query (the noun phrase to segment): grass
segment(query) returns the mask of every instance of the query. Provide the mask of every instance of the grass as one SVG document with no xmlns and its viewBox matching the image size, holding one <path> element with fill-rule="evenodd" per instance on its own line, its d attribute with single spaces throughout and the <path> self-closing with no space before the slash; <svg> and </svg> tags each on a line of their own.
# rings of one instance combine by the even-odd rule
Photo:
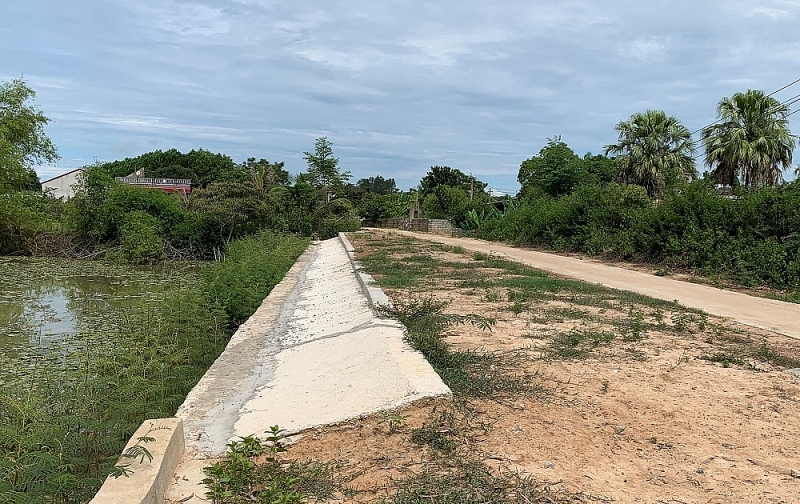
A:
<svg viewBox="0 0 800 504">
<path fill-rule="evenodd" d="M 654 354 L 645 342 L 653 334 L 702 342 L 711 347 L 704 359 L 730 366 L 756 359 L 787 367 L 800 367 L 800 361 L 768 346 L 755 344 L 745 337 L 737 338 L 735 330 L 710 320 L 702 311 L 689 309 L 674 302 L 562 278 L 488 254 L 455 252 L 447 247 L 420 241 L 393 241 L 366 235 L 358 245 L 365 267 L 381 286 L 396 289 L 399 274 L 414 277 L 410 295 L 389 291 L 395 307 L 384 312 L 402 321 L 407 329 L 406 340 L 426 357 L 455 395 L 449 407 L 433 411 L 422 425 L 412 430 L 410 440 L 429 452 L 422 470 L 395 481 L 396 492 L 382 501 L 387 504 L 509 502 L 515 503 L 570 502 L 576 495 L 542 493 L 536 482 L 512 473 L 489 471 L 479 444 L 494 421 L 479 411 L 490 401 L 500 401 L 500 407 L 513 407 L 515 399 L 525 396 L 544 397 L 552 393 L 543 387 L 537 374 L 526 373 L 535 359 L 650 359 Z M 453 325 L 478 324 L 487 333 L 493 325 L 478 315 L 447 313 L 448 304 L 433 294 L 444 291 L 473 296 L 472 302 L 479 302 L 482 313 L 496 312 L 500 318 L 519 327 L 518 319 L 530 325 L 534 345 L 540 345 L 538 353 L 528 348 L 508 353 L 449 348 L 442 333 L 455 333 Z M 606 393 L 614 386 L 607 380 L 598 381 L 599 392 Z M 677 362 L 671 362 L 673 369 L 688 361 L 686 349 Z M 428 253 L 433 250 L 459 254 L 457 258 Z M 476 427 L 476 417 L 487 423 Z M 475 339 L 484 342 L 489 334 Z"/>
</svg>

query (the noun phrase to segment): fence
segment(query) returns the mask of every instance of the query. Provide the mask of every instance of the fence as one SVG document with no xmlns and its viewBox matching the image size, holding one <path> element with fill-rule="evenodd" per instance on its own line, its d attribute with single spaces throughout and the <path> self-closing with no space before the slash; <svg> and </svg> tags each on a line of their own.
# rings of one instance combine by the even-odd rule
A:
<svg viewBox="0 0 800 504">
<path fill-rule="evenodd" d="M 458 229 L 453 226 L 448 220 L 442 219 L 421 219 L 393 218 L 382 220 L 379 227 L 402 229 L 424 232 L 429 232 L 435 234 L 451 236 L 457 233 Z"/>
</svg>

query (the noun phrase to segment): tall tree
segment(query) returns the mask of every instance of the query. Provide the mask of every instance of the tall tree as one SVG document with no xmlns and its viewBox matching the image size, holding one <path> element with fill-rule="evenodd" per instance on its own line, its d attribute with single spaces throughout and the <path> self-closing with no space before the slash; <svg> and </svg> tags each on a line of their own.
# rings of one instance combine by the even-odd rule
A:
<svg viewBox="0 0 800 504">
<path fill-rule="evenodd" d="M 55 163 L 60 159 L 55 147 L 44 131 L 44 127 L 50 121 L 33 102 L 36 93 L 21 79 L 14 79 L 8 82 L 0 83 L 0 191 L 17 190 L 31 187 L 31 177 L 35 178 L 34 165 L 45 163 Z"/>
<path fill-rule="evenodd" d="M 770 186 L 775 185 L 782 180 L 782 171 L 791 167 L 795 140 L 790 131 L 786 117 L 790 108 L 759 90 L 749 90 L 743 93 L 737 93 L 720 101 L 717 110 L 718 118 L 717 122 L 703 129 L 702 136 L 706 156 L 705 164 L 710 167 L 716 181 L 732 185 L 736 177 L 742 184 L 749 187 Z"/>
<path fill-rule="evenodd" d="M 315 142 L 315 151 L 313 154 L 309 152 L 304 152 L 304 158 L 308 165 L 308 179 L 310 183 L 318 189 L 326 187 L 338 188 L 342 186 L 350 179 L 351 175 L 349 171 L 345 172 L 341 172 L 338 167 L 339 159 L 333 156 L 332 143 L 325 137 L 320 137 Z"/>
<path fill-rule="evenodd" d="M 664 111 L 650 110 L 645 112 L 633 114 L 628 121 L 621 121 L 615 128 L 618 133 L 618 143 L 605 146 L 605 153 L 615 155 L 620 177 L 623 182 L 640 185 L 645 188 L 650 196 L 658 194 L 664 187 L 680 180 L 694 180 L 697 176 L 694 160 L 694 151 L 689 130 L 673 116 L 667 116 Z"/>
<path fill-rule="evenodd" d="M 556 197 L 570 193 L 585 174 L 583 168 L 583 161 L 567 144 L 562 141 L 560 136 L 547 139 L 547 145 L 540 150 L 538 154 L 522 162 L 518 174 L 518 180 L 521 186 L 520 195 L 525 196 L 540 194 L 545 194 Z"/>
<path fill-rule="evenodd" d="M 474 195 L 482 193 L 488 184 L 473 178 L 459 170 L 446 166 L 432 166 L 425 176 L 421 180 L 420 186 L 421 190 L 421 195 L 424 197 L 430 194 L 439 186 L 445 186 L 461 188 L 468 194 L 472 188 Z"/>
</svg>

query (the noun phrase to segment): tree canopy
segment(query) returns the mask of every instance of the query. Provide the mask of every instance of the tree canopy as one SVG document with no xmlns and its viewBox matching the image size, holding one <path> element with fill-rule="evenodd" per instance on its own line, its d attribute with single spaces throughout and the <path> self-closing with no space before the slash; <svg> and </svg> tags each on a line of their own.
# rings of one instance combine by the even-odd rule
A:
<svg viewBox="0 0 800 504">
<path fill-rule="evenodd" d="M 580 184 L 604 184 L 616 179 L 616 171 L 612 161 L 605 156 L 588 153 L 581 159 L 567 144 L 562 141 L 560 136 L 547 139 L 547 144 L 540 150 L 538 154 L 522 162 L 518 175 L 518 180 L 521 186 L 520 195 L 524 197 L 544 194 L 553 197 L 559 197 L 572 193 Z"/>
<path fill-rule="evenodd" d="M 795 140 L 790 131 L 786 117 L 789 112 L 789 107 L 759 90 L 750 90 L 721 99 L 717 107 L 718 118 L 717 122 L 703 129 L 702 136 L 706 156 L 705 164 L 710 167 L 716 181 L 732 185 L 737 177 L 744 186 L 752 187 L 777 185 L 782 179 L 782 171 L 791 167 Z"/>
<path fill-rule="evenodd" d="M 36 93 L 21 79 L 14 79 L 8 82 L 0 83 L 0 191 L 27 189 L 35 189 L 39 182 L 34 170 L 34 165 L 57 162 L 60 158 L 53 143 L 43 130 L 50 121 L 34 103 Z"/>
<path fill-rule="evenodd" d="M 605 146 L 605 153 L 615 155 L 620 177 L 623 182 L 637 184 L 645 188 L 650 196 L 656 195 L 666 186 L 682 180 L 692 180 L 697 178 L 694 161 L 694 149 L 689 130 L 674 117 L 658 110 L 647 110 L 646 112 L 633 114 L 628 121 L 621 121 L 615 128 L 618 133 L 618 143 Z"/>
<path fill-rule="evenodd" d="M 372 177 L 359 179 L 356 185 L 367 192 L 378 194 L 389 194 L 397 191 L 395 180 L 393 178 L 385 179 L 380 175 Z"/>
<path fill-rule="evenodd" d="M 325 137 L 320 137 L 315 142 L 315 153 L 305 152 L 304 157 L 308 165 L 308 182 L 316 188 L 319 189 L 326 187 L 340 188 L 352 177 L 349 171 L 341 172 L 338 166 L 340 160 L 333 156 L 332 143 Z"/>
<path fill-rule="evenodd" d="M 146 177 L 165 178 L 187 178 L 192 180 L 192 188 L 203 188 L 214 182 L 223 181 L 229 181 L 243 177 L 244 171 L 234 163 L 229 156 L 219 153 L 215 154 L 207 150 L 199 149 L 184 153 L 174 148 L 166 151 L 158 150 L 142 154 L 136 157 L 106 163 L 102 164 L 113 177 L 124 177 L 138 170 L 143 170 Z"/>
<path fill-rule="evenodd" d="M 446 186 L 463 189 L 468 195 L 474 182 L 473 190 L 475 195 L 483 192 L 488 184 L 473 178 L 457 169 L 454 169 L 448 166 L 432 166 L 425 176 L 420 180 L 421 195 L 424 197 L 430 194 L 439 186 Z"/>
</svg>

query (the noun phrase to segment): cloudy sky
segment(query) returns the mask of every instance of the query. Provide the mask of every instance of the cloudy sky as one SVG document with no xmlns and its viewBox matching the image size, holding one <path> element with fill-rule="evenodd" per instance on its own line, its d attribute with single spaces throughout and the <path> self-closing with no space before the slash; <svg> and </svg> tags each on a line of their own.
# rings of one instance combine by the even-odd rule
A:
<svg viewBox="0 0 800 504">
<path fill-rule="evenodd" d="M 520 162 L 537 153 L 549 137 L 560 135 L 577 153 L 597 152 L 616 140 L 614 124 L 641 110 L 662 109 L 695 131 L 714 120 L 716 104 L 723 97 L 752 87 L 770 92 L 800 78 L 800 0 L 549 1 L 428 1 L 134 0 L 4 0 L 0 25 L 0 81 L 22 76 L 37 93 L 37 104 L 53 121 L 46 129 L 63 158 L 57 167 L 40 167 L 42 179 L 91 162 L 119 159 L 158 149 L 204 149 L 229 154 L 236 162 L 252 157 L 284 162 L 293 174 L 305 169 L 302 152 L 312 150 L 316 137 L 328 136 L 342 167 L 358 178 L 379 175 L 395 178 L 402 189 L 415 185 L 431 165 L 444 164 L 471 172 L 494 187 L 514 191 Z M 800 94 L 800 83 L 775 95 L 783 101 Z M 800 113 L 790 117 L 796 134 L 800 128 Z"/>
</svg>

